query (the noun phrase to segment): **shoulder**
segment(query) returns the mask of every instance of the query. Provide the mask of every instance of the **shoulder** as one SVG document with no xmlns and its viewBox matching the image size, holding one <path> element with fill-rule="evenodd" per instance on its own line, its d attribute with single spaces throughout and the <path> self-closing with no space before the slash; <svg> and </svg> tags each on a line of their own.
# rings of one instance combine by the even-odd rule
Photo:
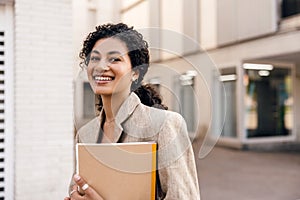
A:
<svg viewBox="0 0 300 200">
<path fill-rule="evenodd" d="M 171 111 L 165 111 L 165 118 L 161 127 L 160 133 L 161 131 L 160 138 L 165 138 L 168 140 L 178 136 L 178 134 L 181 134 L 185 136 L 189 134 L 188 133 L 185 120 L 184 119 L 181 114 Z"/>
<path fill-rule="evenodd" d="M 179 113 L 172 111 L 159 108 L 153 107 L 148 106 L 141 103 L 140 102 L 136 109 L 137 112 L 135 113 L 144 112 L 156 114 L 162 114 L 170 117 L 176 119 L 183 119 L 183 117 Z"/>
<path fill-rule="evenodd" d="M 165 125 L 175 123 L 180 123 L 184 121 L 183 117 L 178 113 L 177 112 L 161 109 L 147 106 L 141 103 L 137 107 L 134 113 L 135 116 L 148 121 L 149 120 L 152 122 L 157 122 L 161 125 Z"/>
<path fill-rule="evenodd" d="M 142 104 L 141 104 L 136 108 L 136 112 L 134 112 L 134 114 L 133 118 L 140 121 L 144 121 L 148 123 L 157 133 L 163 132 L 167 129 L 174 129 L 172 130 L 180 129 L 185 126 L 185 121 L 183 117 L 178 113 L 173 111 L 165 110 L 147 106 Z"/>
<path fill-rule="evenodd" d="M 158 119 L 159 121 L 161 126 L 176 126 L 174 127 L 185 125 L 185 121 L 181 114 L 178 113 L 173 111 L 165 110 L 157 108 L 151 107 L 142 104 L 136 109 L 140 110 L 136 113 L 146 113 L 148 114 L 143 116 L 151 116 L 151 120 L 157 122 Z"/>
<path fill-rule="evenodd" d="M 124 129 L 128 129 L 128 132 L 132 132 L 130 133 L 136 132 L 136 134 L 143 134 L 146 138 L 146 136 L 151 137 L 171 129 L 173 130 L 180 129 L 180 127 L 185 126 L 185 123 L 183 117 L 178 113 L 171 111 L 156 108 L 147 106 L 141 103 L 135 108 L 135 109 L 131 116 L 129 118 L 124 125 Z M 174 133 L 169 133 L 172 134 Z"/>
<path fill-rule="evenodd" d="M 99 118 L 97 117 L 94 118 L 80 128 L 77 132 L 77 137 L 79 142 L 92 142 L 96 140 L 98 136 L 98 133 L 100 126 Z"/>
</svg>

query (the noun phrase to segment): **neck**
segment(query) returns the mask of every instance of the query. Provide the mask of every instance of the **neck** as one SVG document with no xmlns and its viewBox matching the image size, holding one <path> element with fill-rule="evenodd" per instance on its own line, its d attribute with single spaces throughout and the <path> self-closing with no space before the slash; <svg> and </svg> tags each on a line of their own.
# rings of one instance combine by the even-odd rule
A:
<svg viewBox="0 0 300 200">
<path fill-rule="evenodd" d="M 105 112 L 106 117 L 106 121 L 113 121 L 116 116 L 119 109 L 122 104 L 129 95 L 128 93 L 127 95 L 121 94 L 114 94 L 112 95 L 101 95 L 103 106 L 103 108 Z"/>
</svg>

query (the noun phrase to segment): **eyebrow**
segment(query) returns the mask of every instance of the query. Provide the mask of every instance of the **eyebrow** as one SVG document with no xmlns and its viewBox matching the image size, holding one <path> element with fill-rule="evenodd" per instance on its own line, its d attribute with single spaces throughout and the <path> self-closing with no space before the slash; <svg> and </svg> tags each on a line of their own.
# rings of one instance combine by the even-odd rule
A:
<svg viewBox="0 0 300 200">
<path fill-rule="evenodd" d="M 101 54 L 100 53 L 100 52 L 96 50 L 92 50 L 91 53 Z"/>
<path fill-rule="evenodd" d="M 122 55 L 121 52 L 117 51 L 112 51 L 108 52 L 108 56 L 109 55 L 117 54 Z"/>
<path fill-rule="evenodd" d="M 123 55 L 121 52 L 117 51 L 111 51 L 106 54 L 110 55 L 117 54 L 119 55 Z M 92 52 L 90 53 L 102 54 L 97 50 L 92 50 Z"/>
</svg>

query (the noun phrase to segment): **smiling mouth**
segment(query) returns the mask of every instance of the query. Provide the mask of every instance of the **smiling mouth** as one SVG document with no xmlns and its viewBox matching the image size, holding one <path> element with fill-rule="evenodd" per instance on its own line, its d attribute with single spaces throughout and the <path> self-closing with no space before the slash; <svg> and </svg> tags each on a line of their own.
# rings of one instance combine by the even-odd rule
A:
<svg viewBox="0 0 300 200">
<path fill-rule="evenodd" d="M 114 80 L 114 77 L 106 76 L 94 76 L 94 80 L 97 81 L 101 82 L 105 82 Z"/>
</svg>

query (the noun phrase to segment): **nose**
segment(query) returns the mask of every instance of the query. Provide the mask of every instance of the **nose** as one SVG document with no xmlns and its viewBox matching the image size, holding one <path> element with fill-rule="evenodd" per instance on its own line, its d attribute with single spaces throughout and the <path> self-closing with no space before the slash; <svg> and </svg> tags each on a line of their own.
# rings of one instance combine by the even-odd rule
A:
<svg viewBox="0 0 300 200">
<path fill-rule="evenodd" d="M 107 62 L 103 59 L 104 60 L 100 60 L 97 64 L 96 62 L 95 68 L 99 70 L 104 71 L 109 70 L 109 66 Z"/>
</svg>

